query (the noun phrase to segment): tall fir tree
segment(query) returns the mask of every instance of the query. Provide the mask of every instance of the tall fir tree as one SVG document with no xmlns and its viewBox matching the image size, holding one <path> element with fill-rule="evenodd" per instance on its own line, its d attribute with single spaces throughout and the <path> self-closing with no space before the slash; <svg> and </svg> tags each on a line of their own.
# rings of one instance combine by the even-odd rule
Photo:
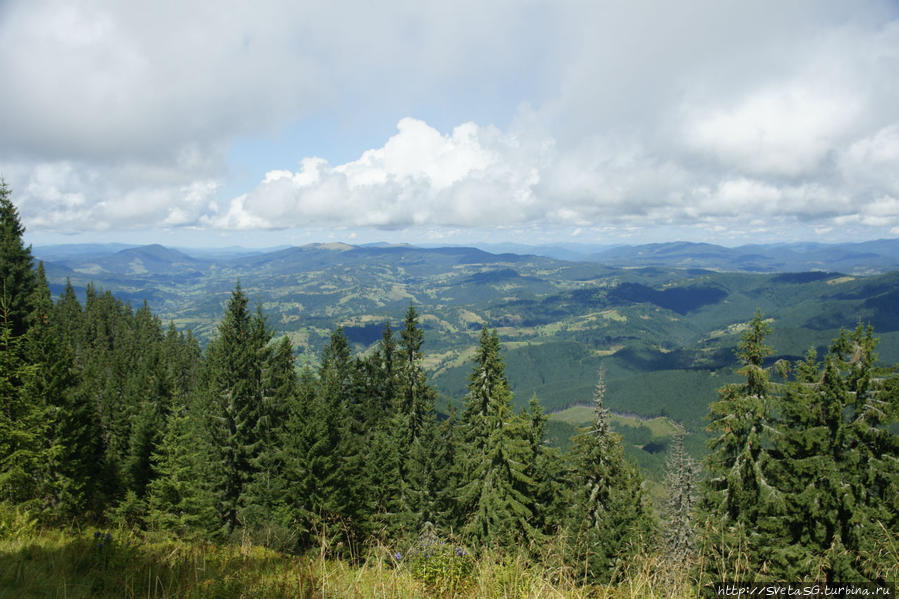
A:
<svg viewBox="0 0 899 599">
<path fill-rule="evenodd" d="M 817 577 L 828 581 L 869 579 L 884 582 L 897 572 L 886 552 L 899 541 L 896 489 L 899 484 L 899 437 L 889 428 L 895 425 L 899 399 L 878 375 L 872 330 L 860 326 L 852 333 L 843 332 L 831 347 L 822 365 L 811 350 L 806 360 L 795 365 L 796 380 L 787 386 L 778 405 L 778 434 L 774 439 L 772 477 L 784 499 L 783 505 L 767 514 L 769 535 L 765 554 L 770 556 L 769 570 L 785 578 Z"/>
<path fill-rule="evenodd" d="M 472 541 L 480 544 L 506 546 L 514 544 L 526 545 L 540 537 L 540 532 L 534 525 L 536 482 L 528 476 L 531 454 L 528 442 L 528 424 L 512 411 L 512 397 L 505 375 L 498 336 L 495 331 L 491 332 L 485 326 L 481 334 L 481 342 L 475 357 L 475 365 L 471 375 L 461 423 L 462 444 L 458 451 L 463 457 L 457 471 L 461 480 L 458 490 L 464 533 Z"/>
<path fill-rule="evenodd" d="M 653 527 L 652 517 L 642 486 L 642 479 L 635 467 L 625 459 L 620 437 L 611 430 L 610 413 L 604 404 L 606 390 L 605 373 L 601 368 L 593 396 L 593 418 L 591 424 L 575 437 L 571 455 L 569 529 L 572 539 L 572 561 L 586 578 L 597 581 L 608 581 L 621 572 L 628 559 L 636 552 L 641 541 L 650 535 Z"/>
<path fill-rule="evenodd" d="M 697 536 L 695 514 L 699 498 L 700 466 L 685 450 L 684 443 L 685 432 L 683 428 L 678 427 L 667 457 L 664 483 L 665 495 L 662 510 L 662 545 L 665 557 L 673 569 L 689 568 L 696 556 Z"/>
<path fill-rule="evenodd" d="M 102 509 L 109 478 L 99 418 L 94 405 L 82 390 L 80 376 L 60 333 L 62 326 L 52 303 L 43 266 L 40 262 L 35 275 L 36 283 L 32 326 L 26 336 L 28 360 L 36 366 L 35 376 L 24 390 L 32 404 L 45 406 L 49 409 L 47 435 L 44 442 L 49 479 L 43 500 L 48 515 L 58 519 L 76 516 L 98 516 Z"/>
<path fill-rule="evenodd" d="M 155 475 L 147 486 L 147 524 L 156 529 L 170 531 L 184 537 L 205 536 L 211 531 L 216 531 L 221 525 L 220 514 L 211 480 L 207 472 L 210 466 L 208 460 L 213 454 L 213 448 L 209 447 L 209 438 L 205 430 L 204 412 L 205 406 L 194 405 L 171 411 L 168 417 L 163 440 L 152 457 Z"/>
<path fill-rule="evenodd" d="M 316 536 L 323 528 L 323 523 L 339 512 L 341 507 L 339 490 L 342 483 L 338 466 L 338 447 L 339 407 L 321 393 L 319 383 L 308 366 L 301 373 L 298 392 L 293 401 L 289 402 L 287 421 L 280 435 L 280 445 L 279 460 L 282 465 L 282 474 L 285 490 L 280 509 L 280 521 L 296 531 L 298 548 L 309 547 L 316 540 Z"/>
<path fill-rule="evenodd" d="M 565 476 L 564 459 L 558 448 L 547 446 L 545 435 L 547 417 L 535 395 L 529 401 L 528 409 L 522 416 L 527 422 L 527 437 L 530 454 L 526 473 L 535 483 L 534 499 L 535 509 L 534 526 L 545 535 L 549 536 L 557 532 L 564 523 L 560 516 L 564 511 L 564 494 Z"/>
<path fill-rule="evenodd" d="M 44 405 L 30 402 L 21 391 L 35 375 L 36 367 L 27 363 L 23 357 L 23 336 L 13 334 L 13 321 L 7 306 L 11 304 L 5 294 L 0 293 L 0 501 L 4 501 L 38 507 L 46 456 L 42 452 L 44 440 L 48 432 L 48 411 Z"/>
<path fill-rule="evenodd" d="M 446 485 L 447 470 L 440 468 L 440 452 L 436 416 L 436 391 L 428 384 L 427 375 L 422 364 L 423 358 L 422 347 L 424 337 L 417 310 L 411 305 L 406 312 L 398 350 L 396 416 L 393 424 L 396 449 L 401 459 L 402 493 L 405 529 L 411 534 L 417 535 L 426 523 L 434 524 L 443 518 L 438 505 L 438 490 Z"/>
<path fill-rule="evenodd" d="M 12 192 L 4 180 L 0 178 L 0 293 L 5 299 L 5 316 L 11 337 L 19 337 L 24 335 L 29 325 L 29 319 L 34 309 L 33 302 L 36 285 L 33 268 L 33 260 L 30 246 L 26 247 L 23 240 L 24 228 L 19 219 L 18 211 L 11 198 Z"/>
<path fill-rule="evenodd" d="M 279 442 L 279 433 L 284 427 L 289 409 L 299 392 L 292 345 L 285 335 L 274 349 L 263 371 L 263 407 L 257 420 L 255 433 L 260 441 L 256 454 L 250 462 L 255 471 L 245 490 L 242 502 L 241 519 L 252 532 L 264 535 L 261 540 L 269 539 L 276 530 L 280 531 L 280 523 L 277 515 L 285 490 Z"/>
<path fill-rule="evenodd" d="M 270 352 L 268 345 L 271 335 L 261 314 L 251 315 L 247 307 L 248 300 L 238 282 L 225 309 L 225 317 L 218 328 L 217 335 L 208 345 L 204 367 L 201 393 L 207 403 L 206 424 L 212 450 L 212 463 L 208 469 L 211 485 L 217 496 L 223 534 L 227 534 L 237 529 L 244 493 L 248 484 L 256 473 L 254 461 L 262 450 L 263 440 L 259 435 L 259 420 L 265 417 L 267 409 L 263 379 Z"/>
<path fill-rule="evenodd" d="M 743 365 L 739 372 L 747 379 L 743 384 L 726 385 L 719 390 L 721 398 L 710 406 L 710 423 L 706 429 L 713 435 L 708 447 L 711 451 L 707 459 L 710 476 L 706 482 L 702 509 L 715 525 L 708 531 L 715 536 L 711 545 L 721 552 L 714 560 L 726 569 L 719 575 L 726 576 L 748 575 L 753 570 L 757 572 L 765 558 L 763 529 L 758 522 L 783 499 L 769 479 L 771 437 L 777 433 L 773 424 L 772 385 L 764 361 L 773 351 L 764 341 L 772 329 L 759 310 L 742 336 L 737 355 Z"/>
</svg>

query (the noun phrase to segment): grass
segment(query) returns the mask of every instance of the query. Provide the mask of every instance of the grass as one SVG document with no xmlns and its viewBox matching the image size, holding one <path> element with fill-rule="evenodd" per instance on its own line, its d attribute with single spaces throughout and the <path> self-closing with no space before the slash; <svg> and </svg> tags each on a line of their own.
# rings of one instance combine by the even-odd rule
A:
<svg viewBox="0 0 899 599">
<path fill-rule="evenodd" d="M 167 539 L 153 534 L 119 530 L 109 531 L 92 529 L 76 532 L 54 529 L 7 536 L 0 540 L 0 599 L 23 599 L 56 597 L 68 599 L 149 599 L 328 598 L 332 597 L 375 598 L 435 597 L 474 598 L 654 598 L 696 595 L 686 582 L 661 583 L 659 561 L 648 557 L 630 564 L 623 582 L 613 585 L 591 585 L 572 579 L 571 569 L 557 563 L 537 563 L 521 554 L 486 553 L 475 559 L 458 553 L 429 566 L 420 560 L 397 558 L 392 548 L 376 547 L 362 558 L 353 561 L 331 558 L 327 547 L 303 556 L 284 555 L 249 543 L 223 545 Z M 455 559 L 466 560 L 464 568 L 452 566 Z"/>
<path fill-rule="evenodd" d="M 653 438 L 659 438 L 671 436 L 676 432 L 677 428 L 668 417 L 645 418 L 634 416 L 611 413 L 611 423 L 625 426 L 638 427 L 642 425 L 648 427 L 652 433 Z M 584 426 L 590 423 L 593 417 L 593 408 L 589 406 L 577 405 L 548 415 L 552 419 L 562 421 L 578 427 Z"/>
</svg>

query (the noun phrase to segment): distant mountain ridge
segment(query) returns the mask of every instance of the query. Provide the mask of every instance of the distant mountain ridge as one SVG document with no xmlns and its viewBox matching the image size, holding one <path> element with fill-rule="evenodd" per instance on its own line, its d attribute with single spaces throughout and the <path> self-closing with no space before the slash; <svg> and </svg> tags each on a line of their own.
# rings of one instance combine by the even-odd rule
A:
<svg viewBox="0 0 899 599">
<path fill-rule="evenodd" d="M 882 273 L 899 268 L 899 240 L 877 240 L 868 242 L 831 244 L 811 243 L 799 243 L 737 246 L 733 248 L 703 243 L 676 242 L 614 248 L 587 255 L 586 260 L 614 266 L 658 266 L 688 268 L 703 268 L 720 271 L 773 273 L 778 272 L 834 271 L 857 275 Z"/>
<path fill-rule="evenodd" d="M 747 272 L 764 273 L 826 271 L 855 275 L 879 274 L 899 269 L 899 239 L 882 239 L 864 242 L 827 244 L 812 242 L 773 244 L 753 244 L 734 247 L 685 241 L 618 246 L 566 243 L 543 245 L 503 243 L 478 243 L 467 246 L 430 246 L 382 242 L 354 245 L 343 243 L 315 243 L 302 246 L 282 246 L 274 248 L 252 249 L 232 246 L 227 248 L 167 248 L 157 244 L 142 246 L 123 244 L 68 244 L 33 248 L 37 258 L 67 266 L 89 262 L 104 270 L 120 274 L 138 259 L 149 272 L 160 272 L 167 264 L 178 272 L 200 268 L 205 264 L 247 260 L 262 263 L 290 256 L 324 260 L 335 252 L 350 252 L 340 259 L 364 260 L 380 256 L 445 255 L 480 261 L 487 259 L 483 253 L 498 256 L 507 261 L 513 256 L 539 256 L 558 260 L 595 263 L 616 267 L 651 267 L 703 269 L 722 272 Z"/>
<path fill-rule="evenodd" d="M 812 242 L 773 244 L 753 244 L 734 247 L 727 247 L 713 244 L 681 241 L 637 245 L 603 246 L 567 244 L 530 246 L 515 244 L 475 244 L 483 249 L 503 249 L 520 253 L 544 256 L 562 260 L 593 262 L 616 267 L 636 267 L 699 268 L 724 272 L 755 272 L 759 273 L 833 271 L 856 275 L 877 274 L 899 269 L 899 239 L 883 239 L 865 242 L 828 244 Z"/>
<path fill-rule="evenodd" d="M 549 412 L 590 401 L 600 365 L 608 372 L 609 408 L 647 418 L 667 416 L 694 432 L 698 451 L 703 447 L 703 418 L 722 383 L 737 381 L 734 349 L 747 320 L 759 309 L 773 320 L 776 357 L 795 361 L 811 348 L 825 348 L 842 328 L 870 322 L 880 339 L 879 354 L 886 363 L 899 361 L 899 269 L 878 276 L 866 273 L 895 263 L 896 242 L 888 240 L 844 246 L 800 244 L 727 248 L 710 244 L 677 243 L 600 249 L 591 260 L 567 261 L 536 254 L 497 253 L 465 246 L 426 248 L 402 244 L 314 244 L 261 251 L 236 248 L 198 253 L 161 246 L 34 248 L 35 257 L 44 260 L 52 294 L 58 297 L 68 280 L 83 302 L 89 286 L 108 291 L 135 307 L 146 301 L 157 315 L 205 341 L 214 337 L 225 305 L 238 280 L 253 304 L 261 307 L 276 334 L 289 336 L 303 363 L 312 365 L 339 325 L 356 351 L 369 351 L 388 322 L 396 329 L 410 304 L 418 308 L 426 338 L 425 364 L 444 402 L 465 396 L 471 360 L 482 326 L 496 327 L 504 345 L 507 373 L 519 408 L 534 394 Z M 665 460 L 640 448 L 634 456 L 659 465 Z M 780 272 L 756 272 L 782 264 Z M 574 428 L 556 436 L 566 440 Z"/>
<path fill-rule="evenodd" d="M 58 246 L 45 254 L 39 247 L 33 251 L 39 260 L 51 255 L 54 259 L 49 261 L 54 266 L 80 273 L 98 275 L 104 274 L 111 275 L 186 275 L 197 274 L 207 269 L 210 264 L 209 261 L 192 257 L 180 251 L 157 244 L 120 248 L 114 245 L 108 249 L 116 251 L 103 252 L 103 246 L 90 246 L 83 250 L 77 246 L 72 247 L 69 254 L 65 255 L 65 248 Z"/>
</svg>

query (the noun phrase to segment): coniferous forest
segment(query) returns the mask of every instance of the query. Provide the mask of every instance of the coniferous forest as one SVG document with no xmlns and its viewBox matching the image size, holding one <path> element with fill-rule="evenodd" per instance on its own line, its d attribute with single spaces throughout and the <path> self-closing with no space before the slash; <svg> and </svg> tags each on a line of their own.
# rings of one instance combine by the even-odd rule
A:
<svg viewBox="0 0 899 599">
<path fill-rule="evenodd" d="M 578 433 L 567 453 L 544 443 L 546 418 L 536 397 L 525 410 L 515 411 L 497 332 L 485 326 L 469 373 L 467 394 L 441 414 L 422 362 L 425 337 L 415 306 L 409 306 L 399 331 L 386 326 L 376 349 L 356 356 L 341 329 L 334 330 L 316 368 L 298 368 L 289 339 L 279 338 L 236 281 L 215 334 L 204 349 L 192 334 L 161 322 L 147 304 L 135 307 L 91 286 L 82 304 L 70 285 L 58 298 L 51 297 L 42 265 L 33 259 L 8 186 L 0 189 L 0 558 L 0 588 L 28 588 L 29 563 L 53 563 L 47 547 L 76 543 L 66 559 L 81 560 L 72 576 L 102 581 L 80 596 L 339 596 L 322 590 L 328 568 L 280 587 L 255 587 L 251 575 L 222 572 L 205 592 L 194 567 L 195 582 L 131 583 L 132 595 L 110 583 L 113 570 L 125 571 L 154 547 L 178 548 L 155 566 L 162 581 L 177 551 L 207 552 L 211 570 L 221 547 L 249 547 L 265 556 L 252 563 L 261 570 L 311 557 L 361 573 L 376 560 L 382 570 L 410 577 L 412 592 L 393 587 L 379 596 L 479 596 L 486 592 L 478 573 L 486 560 L 497 565 L 497 596 L 543 596 L 515 576 L 542 576 L 558 596 L 617 596 L 686 596 L 715 581 L 829 581 L 889 583 L 899 580 L 899 375 L 878 363 L 875 332 L 864 324 L 851 323 L 822 356 L 813 351 L 797 363 L 771 362 L 770 323 L 757 312 L 737 349 L 743 382 L 723 386 L 706 422 L 712 436 L 708 459 L 700 465 L 683 450 L 683 433 L 669 452 L 663 497 L 650 493 L 638 468 L 626 459 L 620 437 L 611 429 L 604 373 L 597 371 L 592 423 Z"/>
</svg>

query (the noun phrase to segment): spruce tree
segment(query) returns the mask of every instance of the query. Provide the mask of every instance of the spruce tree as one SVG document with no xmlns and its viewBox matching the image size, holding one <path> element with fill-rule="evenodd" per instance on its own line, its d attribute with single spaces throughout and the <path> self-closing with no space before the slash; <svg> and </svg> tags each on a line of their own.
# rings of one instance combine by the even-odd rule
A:
<svg viewBox="0 0 899 599">
<path fill-rule="evenodd" d="M 533 525 L 535 482 L 528 474 L 530 454 L 527 422 L 513 413 L 512 398 L 504 372 L 504 365 L 500 356 L 500 343 L 495 331 L 491 332 L 484 327 L 471 376 L 461 424 L 463 439 L 457 454 L 464 456 L 457 471 L 461 480 L 458 490 L 460 507 L 464 518 L 462 530 L 468 538 L 477 543 L 502 545 L 521 544 L 527 546 L 531 540 L 539 539 L 539 531 Z"/>
<path fill-rule="evenodd" d="M 651 533 L 653 522 L 642 487 L 642 480 L 636 468 L 626 461 L 619 436 L 611 430 L 610 413 L 604 405 L 606 389 L 604 370 L 601 369 L 593 397 L 593 421 L 575 437 L 571 455 L 572 469 L 569 475 L 572 508 L 569 514 L 569 529 L 572 539 L 573 561 L 588 580 L 609 581 L 637 549 L 640 541 Z"/>
<path fill-rule="evenodd" d="M 279 433 L 284 428 L 289 408 L 299 392 L 294 365 L 293 347 L 285 335 L 276 346 L 263 372 L 263 408 L 257 421 L 255 434 L 260 441 L 258 449 L 251 463 L 255 471 L 246 488 L 242 501 L 241 520 L 257 534 L 265 534 L 264 540 L 268 540 L 274 531 L 281 535 L 277 514 L 285 491 L 282 462 L 280 458 Z"/>
<path fill-rule="evenodd" d="M 298 547 L 308 547 L 314 542 L 324 523 L 340 511 L 340 486 L 344 481 L 340 480 L 338 446 L 339 406 L 331 402 L 321 393 L 319 384 L 311 370 L 307 368 L 301 372 L 298 392 L 294 400 L 289 402 L 287 422 L 280 436 L 280 446 L 279 459 L 282 464 L 283 483 L 285 488 L 281 510 L 281 521 L 296 530 Z"/>
<path fill-rule="evenodd" d="M 257 471 L 254 461 L 262 450 L 263 439 L 259 436 L 259 420 L 265 417 L 267 408 L 265 398 L 263 374 L 269 358 L 268 342 L 271 335 L 261 314 L 252 316 L 247 308 L 248 300 L 238 283 L 232 294 L 225 311 L 225 318 L 219 326 L 216 337 L 209 343 L 204 367 L 202 396 L 207 404 L 206 424 L 212 450 L 212 463 L 208 469 L 211 485 L 217 495 L 223 533 L 229 533 L 237 527 L 239 514 L 246 487 Z"/>
<path fill-rule="evenodd" d="M 365 506 L 369 501 L 370 493 L 365 487 L 366 480 L 365 469 L 366 445 L 365 416 L 366 406 L 362 403 L 360 390 L 364 384 L 359 362 L 352 356 L 348 341 L 340 327 L 332 334 L 329 345 L 325 348 L 319 378 L 319 393 L 324 404 L 323 409 L 332 412 L 336 419 L 337 428 L 336 467 L 338 484 L 329 490 L 337 509 L 331 514 L 341 519 L 346 541 L 352 544 L 359 534 L 364 535 L 369 531 Z"/>
<path fill-rule="evenodd" d="M 5 182 L 0 181 L 0 319 L 2 326 L 1 360 L 4 371 L 0 396 L 0 484 L 7 498 L 36 507 L 43 518 L 57 518 L 89 512 L 97 513 L 96 492 L 102 461 L 94 450 L 100 443 L 95 419 L 92 412 L 77 392 L 77 381 L 69 355 L 57 336 L 53 319 L 53 306 L 42 263 L 33 272 L 30 248 L 25 248 L 22 238 L 23 230 Z"/>
<path fill-rule="evenodd" d="M 897 397 L 877 374 L 872 330 L 861 326 L 851 333 L 843 332 L 831 347 L 823 363 L 818 363 L 814 352 L 795 366 L 796 380 L 787 386 L 779 407 L 778 435 L 774 439 L 773 479 L 784 498 L 783 505 L 768 514 L 770 532 L 766 552 L 770 557 L 769 568 L 783 577 L 804 578 L 817 576 L 829 581 L 867 579 L 885 581 L 897 573 L 885 551 L 899 540 L 896 511 L 897 501 L 895 492 L 899 483 L 899 437 L 889 429 L 896 423 Z"/>
<path fill-rule="evenodd" d="M 48 412 L 44 405 L 31 403 L 23 396 L 22 389 L 34 377 L 36 368 L 23 360 L 22 336 L 13 335 L 13 321 L 6 294 L 0 293 L 0 501 L 7 501 L 39 508 L 40 493 L 45 473 L 42 446 L 48 433 Z"/>
<path fill-rule="evenodd" d="M 664 555 L 673 568 L 678 569 L 689 567 L 695 557 L 697 536 L 695 514 L 699 498 L 700 469 L 698 463 L 686 453 L 684 446 L 685 431 L 679 426 L 667 456 L 664 485 L 665 491 L 662 526 Z"/>
<path fill-rule="evenodd" d="M 404 487 L 401 475 L 402 458 L 397 437 L 394 433 L 396 429 L 390 423 L 398 417 L 394 414 L 393 418 L 375 429 L 369 438 L 369 448 L 366 460 L 366 487 L 370 493 L 366 506 L 371 518 L 371 532 L 375 537 L 385 539 L 401 537 L 405 523 L 406 509 L 407 505 L 403 495 Z"/>
<path fill-rule="evenodd" d="M 29 325 L 29 318 L 34 308 L 32 303 L 36 286 L 33 269 L 33 262 L 30 246 L 26 247 L 23 240 L 24 228 L 19 219 L 18 211 L 11 199 L 12 192 L 4 180 L 0 178 L 0 293 L 5 299 L 5 318 L 10 331 L 9 335 L 13 338 L 23 336 Z"/>
<path fill-rule="evenodd" d="M 528 461 L 527 475 L 535 482 L 534 502 L 535 506 L 535 527 L 547 536 L 555 533 L 564 523 L 561 515 L 564 510 L 564 482 L 565 470 L 563 457 L 558 449 L 547 445 L 545 439 L 545 429 L 547 418 L 535 395 L 529 401 L 528 409 L 522 416 L 528 424 L 527 437 L 530 454 Z"/>
<path fill-rule="evenodd" d="M 365 508 L 368 513 L 368 534 L 383 539 L 400 537 L 402 530 L 406 505 L 403 497 L 404 489 L 402 475 L 405 465 L 406 448 L 401 440 L 405 438 L 405 420 L 399 413 L 397 362 L 397 352 L 392 330 L 388 321 L 383 330 L 382 337 L 376 350 L 360 364 L 365 381 L 362 392 L 365 404 L 366 450 L 365 488 L 368 494 Z"/>
<path fill-rule="evenodd" d="M 728 570 L 720 575 L 735 576 L 748 567 L 757 571 L 765 557 L 763 534 L 764 530 L 764 516 L 783 499 L 769 479 L 771 435 L 777 435 L 773 424 L 772 387 L 764 361 L 773 351 L 764 341 L 772 329 L 758 311 L 741 338 L 737 355 L 743 366 L 739 372 L 746 377 L 745 383 L 724 386 L 719 391 L 721 399 L 711 404 L 708 431 L 714 436 L 709 443 L 711 452 L 708 458 L 710 477 L 705 487 L 704 508 L 711 520 L 716 523 L 715 533 L 721 535 L 713 544 L 722 552 L 716 560 Z M 737 560 L 750 559 L 749 565 Z"/>
<path fill-rule="evenodd" d="M 171 531 L 181 536 L 205 535 L 209 531 L 214 531 L 221 526 L 220 515 L 208 472 L 210 465 L 207 460 L 214 454 L 208 445 L 209 438 L 204 429 L 203 410 L 198 404 L 190 407 L 172 411 L 167 418 L 165 437 L 152 457 L 155 476 L 149 483 L 147 490 L 148 524 L 157 529 Z"/>
<path fill-rule="evenodd" d="M 446 484 L 445 471 L 439 469 L 440 453 L 435 407 L 436 391 L 428 384 L 427 375 L 422 365 L 423 332 L 414 306 L 410 306 L 406 313 L 397 355 L 397 395 L 396 416 L 393 423 L 396 448 L 401 460 L 402 497 L 404 504 L 404 526 L 409 533 L 417 535 L 426 523 L 435 524 L 436 520 L 442 519 L 437 502 L 438 490 Z"/>
<path fill-rule="evenodd" d="M 59 332 L 62 324 L 56 321 L 58 317 L 51 300 L 42 262 L 39 264 L 35 276 L 36 285 L 31 318 L 32 325 L 26 336 L 26 352 L 29 360 L 35 367 L 35 375 L 22 391 L 33 406 L 43 406 L 47 409 L 46 434 L 43 441 L 47 479 L 42 501 L 48 516 L 59 519 L 74 516 L 97 516 L 102 509 L 105 487 L 109 481 L 99 419 L 92 401 L 82 392 L 80 378 L 72 358 Z"/>
<path fill-rule="evenodd" d="M 423 342 L 423 332 L 418 321 L 418 314 L 414 307 L 410 305 L 405 317 L 398 354 L 398 387 L 399 411 L 406 416 L 408 437 L 405 442 L 409 444 L 420 435 L 427 422 L 433 421 L 436 392 L 427 384 L 427 376 L 422 366 L 423 355 L 421 349 Z"/>
<path fill-rule="evenodd" d="M 54 305 L 52 317 L 57 338 L 72 360 L 74 365 L 80 369 L 83 364 L 83 357 L 79 354 L 82 350 L 80 336 L 80 329 L 82 325 L 82 307 L 71 284 L 70 280 L 67 279 L 64 291 Z"/>
</svg>

